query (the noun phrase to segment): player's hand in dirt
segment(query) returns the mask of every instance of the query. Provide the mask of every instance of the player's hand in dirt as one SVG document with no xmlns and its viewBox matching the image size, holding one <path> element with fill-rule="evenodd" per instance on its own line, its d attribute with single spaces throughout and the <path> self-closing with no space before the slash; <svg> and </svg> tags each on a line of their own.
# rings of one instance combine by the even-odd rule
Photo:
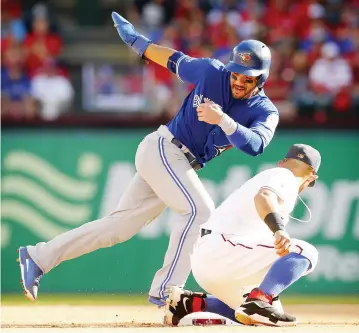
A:
<svg viewBox="0 0 359 333">
<path fill-rule="evenodd" d="M 223 112 L 220 106 L 209 100 L 205 98 L 203 103 L 200 104 L 197 108 L 197 110 L 198 120 L 206 122 L 206 123 L 215 125 L 219 124 L 222 118 L 223 114 Z"/>
<path fill-rule="evenodd" d="M 291 239 L 289 235 L 286 231 L 282 230 L 279 230 L 275 232 L 274 237 L 275 238 L 274 245 L 276 252 L 279 256 L 283 256 L 288 255 L 291 244 Z"/>
</svg>

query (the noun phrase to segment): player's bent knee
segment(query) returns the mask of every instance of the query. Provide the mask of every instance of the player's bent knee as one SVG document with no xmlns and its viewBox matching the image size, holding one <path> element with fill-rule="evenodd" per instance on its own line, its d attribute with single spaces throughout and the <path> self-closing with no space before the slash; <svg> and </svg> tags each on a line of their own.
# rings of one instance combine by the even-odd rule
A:
<svg viewBox="0 0 359 333">
<path fill-rule="evenodd" d="M 294 243 L 298 250 L 298 253 L 305 257 L 310 261 L 311 265 L 309 269 L 306 274 L 310 273 L 316 268 L 318 261 L 319 254 L 317 249 L 311 244 L 307 242 L 303 241 L 298 241 L 298 240 Z"/>
<path fill-rule="evenodd" d="M 110 247 L 116 245 L 116 244 L 125 242 L 134 236 L 135 233 L 122 233 L 120 234 L 115 234 L 111 236 L 110 241 L 108 246 Z"/>
<path fill-rule="evenodd" d="M 208 220 L 215 209 L 214 204 L 214 202 L 212 206 L 210 203 L 196 202 L 195 204 L 195 208 L 194 210 L 191 206 L 191 210 L 183 212 L 182 211 L 182 215 L 187 216 L 188 216 L 188 219 L 192 219 L 192 228 L 200 225 L 208 221 Z M 194 219 L 193 220 L 193 215 L 194 215 Z"/>
</svg>

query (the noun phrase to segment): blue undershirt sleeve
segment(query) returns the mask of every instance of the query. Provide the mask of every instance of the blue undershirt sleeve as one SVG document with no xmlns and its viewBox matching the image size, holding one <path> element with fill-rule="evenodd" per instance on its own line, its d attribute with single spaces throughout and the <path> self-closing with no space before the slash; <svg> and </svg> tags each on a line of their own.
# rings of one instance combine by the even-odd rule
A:
<svg viewBox="0 0 359 333">
<path fill-rule="evenodd" d="M 275 113 L 259 117 L 253 122 L 249 128 L 243 126 L 237 123 L 237 128 L 235 132 L 227 137 L 233 146 L 248 154 L 252 156 L 256 156 L 262 153 L 273 137 L 275 130 L 279 120 L 279 116 Z"/>
<path fill-rule="evenodd" d="M 228 139 L 233 146 L 249 155 L 253 156 L 257 156 L 263 152 L 263 142 L 261 136 L 250 129 L 243 126 L 237 123 L 237 130 L 232 134 L 227 136 Z"/>
</svg>

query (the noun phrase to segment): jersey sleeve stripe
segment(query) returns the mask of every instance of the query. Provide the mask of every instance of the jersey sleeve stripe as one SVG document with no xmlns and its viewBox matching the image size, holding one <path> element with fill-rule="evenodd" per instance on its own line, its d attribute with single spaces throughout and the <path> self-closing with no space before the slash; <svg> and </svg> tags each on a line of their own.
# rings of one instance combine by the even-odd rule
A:
<svg viewBox="0 0 359 333">
<path fill-rule="evenodd" d="M 273 188 L 269 186 L 262 186 L 263 189 L 267 189 L 273 192 L 274 193 L 283 200 L 284 200 L 284 199 L 280 193 Z"/>
<path fill-rule="evenodd" d="M 274 249 L 274 246 L 267 245 L 263 244 L 258 244 L 253 247 L 251 247 L 241 243 L 234 243 L 230 240 L 225 238 L 226 237 L 222 234 L 221 233 L 222 238 L 224 241 L 229 243 L 233 246 L 240 246 L 250 250 L 252 250 L 256 247 L 263 247 L 269 249 Z M 300 248 L 299 246 L 296 247 Z"/>
<path fill-rule="evenodd" d="M 187 56 L 184 55 L 182 56 L 178 59 L 178 60 L 176 64 L 176 75 L 178 79 L 182 82 L 184 82 L 179 75 L 178 71 L 179 69 L 179 65 L 182 60 Z"/>
</svg>

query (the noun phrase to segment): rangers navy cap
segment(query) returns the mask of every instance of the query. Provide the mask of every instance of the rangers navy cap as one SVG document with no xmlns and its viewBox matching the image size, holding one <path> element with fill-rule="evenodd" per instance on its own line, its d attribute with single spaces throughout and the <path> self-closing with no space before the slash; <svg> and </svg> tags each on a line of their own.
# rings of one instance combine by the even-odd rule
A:
<svg viewBox="0 0 359 333">
<path fill-rule="evenodd" d="M 314 169 L 315 173 L 317 173 L 319 169 L 321 162 L 321 156 L 318 150 L 308 145 L 304 144 L 294 144 L 289 150 L 285 158 L 289 158 L 299 160 L 305 163 Z M 315 184 L 315 180 L 309 184 L 309 187 L 313 187 Z"/>
</svg>

